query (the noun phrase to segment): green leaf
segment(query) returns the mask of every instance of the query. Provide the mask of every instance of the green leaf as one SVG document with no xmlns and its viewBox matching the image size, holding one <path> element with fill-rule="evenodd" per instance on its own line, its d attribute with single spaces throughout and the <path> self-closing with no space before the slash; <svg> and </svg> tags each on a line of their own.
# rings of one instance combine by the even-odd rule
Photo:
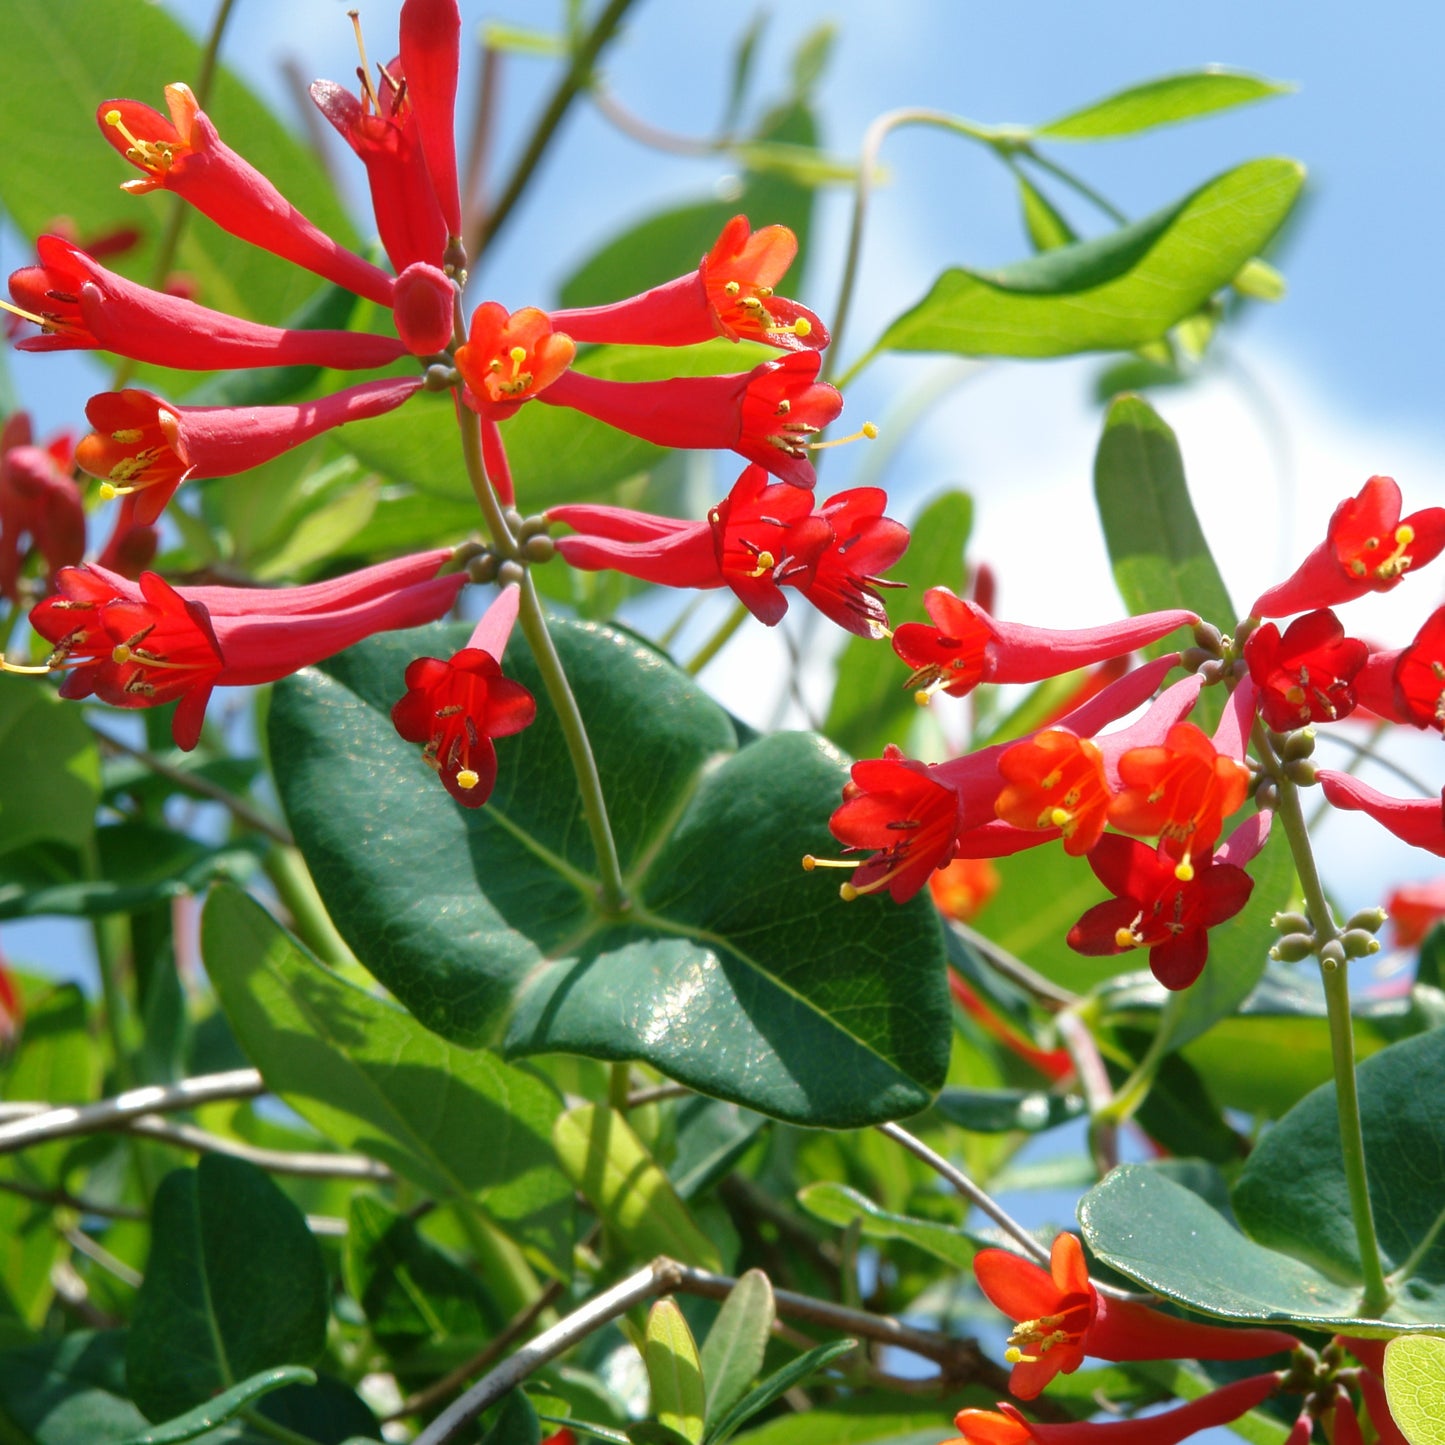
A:
<svg viewBox="0 0 1445 1445">
<path fill-rule="evenodd" d="M 488 1053 L 460 1048 L 424 1028 L 409 1014 L 326 971 L 246 895 L 223 887 L 209 897 L 202 919 L 202 953 L 231 1028 L 271 1089 L 336 1145 L 375 1156 L 440 1200 L 474 1199 L 553 1271 L 571 1255 L 571 1191 L 553 1159 L 550 1132 L 561 1105 L 550 1087 L 527 1070 L 509 1066 Z"/>
<path fill-rule="evenodd" d="M 1113 400 L 1095 458 L 1095 494 L 1116 582 L 1131 615 L 1167 608 L 1188 608 L 1227 631 L 1237 618 L 1194 511 L 1175 434 L 1143 398 L 1127 394 Z M 1183 634 L 1173 634 L 1146 649 L 1152 657 L 1175 650 Z"/>
<path fill-rule="evenodd" d="M 343 1271 L 348 1292 L 362 1307 L 377 1339 L 387 1350 L 397 1354 L 422 1341 L 443 1341 L 459 1336 L 479 1344 L 504 1322 L 482 1283 L 475 1276 L 420 1234 L 414 1222 L 371 1195 L 357 1194 L 351 1200 L 348 1229 L 343 1252 Z"/>
<path fill-rule="evenodd" d="M 127 1396 L 124 1331 L 80 1331 L 52 1341 L 0 1353 L 0 1441 L 25 1445 L 115 1445 L 145 1427 L 146 1419 Z"/>
<path fill-rule="evenodd" d="M 129 1437 L 123 1445 L 175 1445 L 194 1439 L 238 1414 L 266 1395 L 284 1386 L 298 1384 L 313 1385 L 317 1377 L 311 1369 L 294 1366 L 285 1366 L 260 1372 L 224 1391 L 182 1415 Z"/>
<path fill-rule="evenodd" d="M 0 674 L 0 854 L 8 854 L 48 840 L 81 848 L 91 836 L 100 789 L 100 765 L 94 738 L 79 708 L 60 699 L 54 690 L 33 678 Z"/>
<path fill-rule="evenodd" d="M 1037 1133 L 1054 1128 L 1086 1112 L 1085 1102 L 1080 1095 L 1051 1093 L 1037 1090 L 962 1088 L 945 1088 L 934 1102 L 934 1109 L 944 1119 L 967 1130 L 983 1133 L 1019 1131 Z"/>
<path fill-rule="evenodd" d="M 1367 1146 L 1367 1172 L 1383 1263 L 1396 1296 L 1384 1319 L 1440 1329 L 1445 1321 L 1445 1122 L 1438 1103 L 1445 1085 L 1445 1031 L 1437 1029 L 1388 1047 L 1360 1064 L 1357 1071 L 1361 1123 Z M 1236 1183 L 1232 1203 L 1242 1227 L 1263 1244 L 1295 1256 L 1331 1278 L 1359 1289 L 1362 1276 L 1340 1148 L 1338 1111 L 1332 1082 L 1312 1092 L 1261 1139 Z"/>
<path fill-rule="evenodd" d="M 940 1421 L 939 1411 L 907 1410 L 895 1396 L 881 1400 L 870 1409 L 855 1396 L 848 1409 L 812 1409 L 805 1413 L 784 1415 L 748 1432 L 744 1439 L 747 1445 L 937 1445 L 948 1432 L 947 1420 Z M 970 1399 L 968 1395 L 978 1387 L 967 1387 L 962 1397 L 950 1392 L 949 1409 L 961 1403 L 990 1408 L 994 1402 L 979 1392 Z"/>
<path fill-rule="evenodd" d="M 1080 238 L 1067 221 L 1040 190 L 1021 172 L 1016 170 L 1015 175 L 1026 232 L 1036 252 L 1044 252 L 1077 242 Z"/>
<path fill-rule="evenodd" d="M 1428 1336 L 1408 1336 L 1391 1340 L 1386 1347 L 1384 1357 L 1384 1382 L 1391 1416 L 1410 1445 L 1445 1445 L 1445 1339 Z"/>
<path fill-rule="evenodd" d="M 906 1241 L 961 1271 L 971 1269 L 976 1245 L 960 1230 L 947 1225 L 885 1211 L 855 1189 L 837 1182 L 821 1181 L 806 1186 L 797 1193 L 798 1202 L 810 1215 L 844 1228 L 857 1221 L 864 1236 L 871 1239 Z"/>
<path fill-rule="evenodd" d="M 748 1420 L 765 1409 L 789 1390 L 822 1369 L 838 1358 L 856 1348 L 858 1342 L 851 1339 L 841 1339 L 816 1347 L 776 1371 L 750 1392 L 710 1430 L 706 1438 L 706 1445 L 721 1445 Z"/>
<path fill-rule="evenodd" d="M 770 1121 L 760 1115 L 727 1102 L 696 1096 L 680 1101 L 676 1111 L 677 1152 L 667 1171 L 680 1197 L 686 1200 L 704 1191 L 735 1164 Z"/>
<path fill-rule="evenodd" d="M 937 351 L 973 356 L 1051 357 L 1100 350 L 1130 349 L 1158 340 L 1227 284 L 1278 230 L 1295 202 L 1303 182 L 1303 168 L 1288 159 L 1263 159 L 1249 162 L 1214 179 L 1177 204 L 1098 239 L 1074 243 L 994 272 L 955 268 L 944 272 L 924 299 L 890 325 L 872 350 Z"/>
<path fill-rule="evenodd" d="M 152 1244 L 126 1350 L 127 1376 L 132 1397 L 151 1420 L 167 1421 L 270 1366 L 314 1361 L 324 1348 L 328 1307 L 326 1270 L 319 1249 L 299 1210 L 261 1170 L 245 1161 L 208 1154 L 195 1170 L 175 1170 L 162 1181 L 154 1204 Z"/>
<path fill-rule="evenodd" d="M 716 1271 L 722 1266 L 715 1246 L 696 1224 L 666 1176 L 622 1116 L 613 1110 L 589 1104 L 565 1111 L 554 1124 L 554 1143 L 564 1171 L 611 1229 L 615 1230 L 635 1256 L 644 1257 L 665 1254 L 684 1262 Z"/>
<path fill-rule="evenodd" d="M 1127 88 L 1104 99 L 1071 112 L 1034 130 L 1034 134 L 1056 140 L 1091 140 L 1129 135 L 1153 128 L 1192 120 L 1211 113 L 1292 92 L 1295 86 L 1219 66 L 1209 66 L 1198 70 L 1172 75 Z"/>
<path fill-rule="evenodd" d="M 878 756 L 887 743 L 901 740 L 918 708 L 911 691 L 904 686 L 908 671 L 885 641 L 851 637 L 839 657 L 836 683 L 823 731 L 854 757 Z M 907 590 L 889 596 L 890 621 L 895 628 L 903 622 L 925 620 L 923 592 L 939 583 L 959 585 L 964 574 L 964 555 L 974 518 L 972 497 L 956 490 L 927 502 L 911 526 L 908 551 L 889 571 L 889 579 L 904 583 Z"/>
<path fill-rule="evenodd" d="M 657 1301 L 649 1312 L 644 1332 L 643 1355 L 651 1390 L 651 1412 L 663 1426 L 675 1431 L 692 1445 L 699 1445 L 704 1429 L 705 1391 L 697 1348 L 685 1318 L 674 1300 L 665 1298 Z"/>
<path fill-rule="evenodd" d="M 379 637 L 277 687 L 270 715 L 272 754 L 285 807 L 326 904 L 356 955 L 429 1027 L 468 1045 L 489 1044 L 512 1056 L 562 1050 L 605 1059 L 639 1058 L 700 1091 L 803 1124 L 850 1128 L 920 1110 L 946 1076 L 949 1018 L 938 918 L 925 899 L 904 907 L 869 897 L 840 907 L 835 890 L 798 868 L 803 853 L 832 851 L 826 823 L 847 777 L 841 758 L 817 737 L 775 734 L 738 750 L 732 722 L 694 683 L 646 647 L 598 625 L 553 623 L 553 634 L 591 736 L 632 906 L 623 918 L 600 912 L 592 852 L 563 739 L 530 653 L 514 640 L 506 669 L 540 699 L 536 724 L 501 746 L 497 786 L 485 809 L 460 810 L 389 721 L 405 665 L 420 652 L 448 656 L 467 641 L 467 627 Z"/>
<path fill-rule="evenodd" d="M 538 1445 L 541 1433 L 535 1410 L 522 1389 L 513 1389 L 506 1394 L 491 1417 L 485 1434 L 482 1438 L 482 1445 Z"/>
<path fill-rule="evenodd" d="M 761 1371 L 776 1312 L 771 1282 L 762 1270 L 754 1268 L 743 1274 L 726 1297 L 704 1341 L 699 1358 L 706 1392 L 705 1420 L 708 1426 L 714 1425 L 742 1399 Z"/>
<path fill-rule="evenodd" d="M 6 42 L 27 59 L 0 96 L 0 132 L 20 136 L 45 116 L 46 145 L 7 147 L 0 157 L 0 199 L 20 231 L 33 237 L 63 211 L 71 217 L 83 239 L 128 225 L 142 229 L 142 243 L 115 263 L 116 270 L 149 282 L 157 242 L 171 212 L 169 198 L 159 194 L 137 199 L 118 188 L 136 175 L 96 131 L 95 108 L 108 97 L 130 96 L 163 110 L 163 86 L 179 79 L 195 80 L 200 61 L 199 46 L 163 8 L 117 0 L 88 0 L 83 6 L 20 6 L 7 16 Z M 316 225 L 344 244 L 354 244 L 355 234 L 314 152 L 297 140 L 224 66 L 218 73 L 206 111 L 222 133 Z M 314 292 L 317 278 L 301 268 L 232 237 L 198 216 L 185 226 L 174 268 L 194 279 L 204 304 L 238 316 L 277 323 Z"/>
</svg>

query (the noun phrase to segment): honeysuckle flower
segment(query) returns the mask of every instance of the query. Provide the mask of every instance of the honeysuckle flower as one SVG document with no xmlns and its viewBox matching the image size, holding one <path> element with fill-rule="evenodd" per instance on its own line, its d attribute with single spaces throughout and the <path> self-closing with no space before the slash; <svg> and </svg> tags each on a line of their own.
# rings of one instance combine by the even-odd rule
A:
<svg viewBox="0 0 1445 1445">
<path fill-rule="evenodd" d="M 999 771 L 1007 784 L 995 801 L 996 816 L 1015 827 L 1028 830 L 1055 828 L 1061 832 L 1065 852 L 1075 857 L 1088 853 L 1103 833 L 1113 795 L 1105 772 L 1102 753 L 1096 743 L 1062 729 L 1046 729 L 1006 749 L 999 759 Z"/>
<path fill-rule="evenodd" d="M 936 907 L 948 918 L 967 923 L 986 907 L 1001 886 L 1000 874 L 989 859 L 955 858 L 952 862 L 932 874 L 928 880 L 930 892 Z"/>
<path fill-rule="evenodd" d="M 143 103 L 122 99 L 105 100 L 97 110 L 97 121 L 106 140 L 143 175 L 121 187 L 135 195 L 161 189 L 176 193 L 228 233 L 290 261 L 383 306 L 391 307 L 394 281 L 386 272 L 335 242 L 290 204 L 269 180 L 221 141 L 217 131 L 186 84 L 177 83 L 164 87 L 169 119 Z"/>
<path fill-rule="evenodd" d="M 1160 745 L 1134 748 L 1119 756 L 1118 772 L 1125 789 L 1109 804 L 1109 821 L 1124 832 L 1159 839 L 1161 852 L 1174 860 L 1182 882 L 1188 883 L 1193 857 L 1207 857 L 1222 830 L 1223 821 L 1243 803 L 1251 782 L 1250 772 L 1240 759 L 1218 751 L 1212 742 L 1194 723 L 1180 722 L 1171 727 Z"/>
<path fill-rule="evenodd" d="M 607 305 L 551 312 L 553 322 L 579 342 L 650 345 L 692 345 L 720 335 L 734 341 L 747 339 L 789 350 L 822 350 L 829 342 L 828 331 L 817 316 L 797 302 L 776 296 L 774 289 L 796 257 L 797 239 L 789 228 L 777 224 L 752 231 L 745 215 L 732 217 L 696 271 L 630 298 Z"/>
<path fill-rule="evenodd" d="M 882 514 L 888 499 L 882 488 L 854 488 L 829 498 L 814 515 L 829 527 L 828 541 L 807 561 L 805 549 L 797 548 L 795 561 L 782 567 L 778 580 L 797 588 L 820 611 L 842 628 L 859 636 L 877 639 L 888 634 L 888 617 L 877 588 L 904 585 L 884 579 L 881 574 L 896 563 L 910 545 L 908 528 Z"/>
<path fill-rule="evenodd" d="M 839 415 L 844 401 L 836 388 L 816 380 L 822 359 L 816 352 L 804 351 L 760 364 L 749 372 L 706 377 L 679 377 L 658 381 L 620 382 L 589 376 L 573 370 L 561 375 L 540 397 L 545 403 L 570 407 L 658 446 L 679 449 L 731 449 L 794 487 L 811 488 L 817 479 L 807 450 L 820 444 L 811 440 Z"/>
<path fill-rule="evenodd" d="M 217 370 L 252 367 L 305 365 L 336 369 L 365 369 L 388 365 L 406 354 L 406 345 L 396 338 L 350 331 L 283 329 L 242 320 L 178 297 L 143 287 L 107 270 L 77 247 L 57 236 L 41 236 L 37 242 L 38 264 L 15 271 L 9 279 L 10 292 L 18 308 L 42 329 L 42 334 L 19 340 L 17 350 L 36 351 L 98 348 L 145 363 L 191 370 Z"/>
<path fill-rule="evenodd" d="M 960 598 L 943 586 L 926 591 L 923 602 L 933 624 L 905 623 L 893 634 L 893 650 L 914 670 L 908 684 L 927 696 L 939 690 L 961 698 L 981 683 L 1036 682 L 1128 653 L 1157 640 L 1181 626 L 1199 622 L 1196 614 L 1180 609 L 1145 614 L 1101 627 L 1071 630 L 1046 629 L 998 621 L 973 602 Z"/>
<path fill-rule="evenodd" d="M 509 314 L 501 304 L 491 301 L 480 304 L 472 314 L 467 342 L 457 349 L 454 361 L 466 384 L 464 399 L 469 407 L 496 422 L 511 417 L 523 402 L 534 398 L 556 383 L 570 367 L 576 349 L 572 337 L 555 330 L 547 314 L 531 306 Z"/>
<path fill-rule="evenodd" d="M 442 352 L 450 343 L 453 335 L 456 287 L 441 268 L 422 262 L 413 262 L 398 275 L 394 296 L 393 319 L 399 335 L 414 355 L 427 356 Z"/>
<path fill-rule="evenodd" d="M 1063 1231 L 1052 1242 L 1049 1270 L 1006 1249 L 981 1249 L 974 1258 L 974 1272 L 981 1289 L 991 1303 L 1016 1322 L 1005 1358 L 1014 1366 L 1008 1388 L 1018 1399 L 1034 1399 L 1058 1373 L 1073 1373 L 1087 1355 L 1114 1361 L 1186 1358 L 1224 1360 L 1251 1359 L 1293 1349 L 1297 1341 L 1282 1332 L 1264 1329 L 1236 1329 L 1170 1315 L 1136 1302 L 1116 1300 L 1100 1294 L 1091 1281 L 1078 1237 Z"/>
<path fill-rule="evenodd" d="M 454 112 L 460 60 L 461 17 L 456 0 L 404 0 L 399 23 L 401 69 L 408 86 L 421 151 L 436 199 L 451 237 L 461 238 L 462 223 L 454 133 Z"/>
<path fill-rule="evenodd" d="M 1026 831 L 995 820 L 994 803 L 1003 782 L 997 761 L 1009 744 L 996 744 L 942 764 L 928 765 L 906 759 L 900 750 L 890 744 L 881 759 L 855 763 L 844 791 L 844 802 L 829 821 L 832 832 L 850 850 L 879 850 L 862 861 L 805 859 L 805 867 L 850 867 L 853 878 L 839 890 L 845 900 L 886 887 L 896 902 L 905 902 L 927 881 L 933 870 L 947 864 L 954 856 L 999 857 L 1047 841 L 1054 834 Z M 1179 657 L 1172 653 L 1144 665 L 1096 695 L 1063 720 L 1080 735 L 1090 735 L 1144 703 Z"/>
<path fill-rule="evenodd" d="M 502 675 L 500 659 L 518 612 L 519 588 L 505 587 L 477 625 L 466 647 L 445 660 L 431 657 L 417 658 L 407 667 L 404 679 L 407 692 L 391 709 L 395 730 L 406 740 L 423 744 L 423 759 L 436 770 L 448 792 L 464 807 L 481 807 L 494 788 L 498 764 L 492 739 L 517 733 L 532 723 L 537 709 L 531 693 L 519 683 Z"/>
<path fill-rule="evenodd" d="M 1067 945 L 1086 956 L 1110 956 L 1147 946 L 1151 973 L 1166 989 L 1185 989 L 1197 979 L 1208 958 L 1208 929 L 1236 915 L 1248 902 L 1254 883 L 1242 865 L 1256 855 L 1267 837 L 1271 813 L 1258 813 L 1241 825 L 1217 855 L 1195 854 L 1186 878 L 1172 853 L 1117 834 L 1105 834 L 1088 855 L 1089 866 L 1115 897 L 1088 910 L 1067 934 Z"/>
<path fill-rule="evenodd" d="M 1370 655 L 1366 668 L 1369 675 L 1361 695 L 1380 716 L 1421 728 L 1445 729 L 1445 606 L 1429 615 L 1410 645 L 1400 650 Z M 1381 675 L 1388 668 L 1389 692 L 1380 687 Z"/>
<path fill-rule="evenodd" d="M 1268 726 L 1281 733 L 1313 723 L 1338 721 L 1352 713 L 1357 702 L 1352 684 L 1369 654 L 1364 641 L 1346 636 L 1338 617 L 1329 609 L 1319 609 L 1296 618 L 1282 634 L 1274 622 L 1266 622 L 1249 634 L 1243 652 L 1258 693 L 1259 710 Z"/>
<path fill-rule="evenodd" d="M 850 850 L 874 850 L 869 858 L 854 866 L 852 878 L 839 890 L 845 901 L 886 888 L 896 903 L 904 903 L 925 884 L 932 872 L 950 861 L 962 817 L 962 800 L 957 790 L 938 781 L 928 766 L 905 758 L 899 749 L 889 744 L 882 758 L 853 763 L 843 802 L 830 819 L 830 831 Z M 810 856 L 803 861 L 809 870 L 823 862 Z"/>
<path fill-rule="evenodd" d="M 135 496 L 134 520 L 143 526 L 154 522 L 181 483 L 190 479 L 228 476 L 249 470 L 332 428 L 389 412 L 413 396 L 423 383 L 417 378 L 371 381 L 313 401 L 287 405 L 250 407 L 191 407 L 174 405 L 138 388 L 98 394 L 87 403 L 86 416 L 95 430 L 82 439 L 76 450 L 76 462 L 83 470 L 104 480 L 103 496 Z"/>
<path fill-rule="evenodd" d="M 16 411 L 0 427 L 0 596 L 15 602 L 20 571 L 32 549 L 40 554 L 49 577 L 62 567 L 80 562 L 85 549 L 85 516 L 81 495 L 70 473 L 72 447 L 69 435 L 58 436 L 45 446 L 34 444 L 28 414 Z"/>
<path fill-rule="evenodd" d="M 997 1412 L 970 1408 L 959 1412 L 954 1421 L 961 1436 L 943 1445 L 1178 1445 L 1200 1431 L 1232 1423 L 1270 1397 L 1281 1385 L 1280 1375 L 1272 1372 L 1233 1382 L 1172 1410 L 1143 1417 L 1102 1422 L 1085 1421 L 1050 1424 L 1030 1422 L 1010 1403 L 1000 1402 Z"/>
<path fill-rule="evenodd" d="M 1445 917 L 1445 877 L 1424 882 L 1403 884 L 1396 887 L 1385 902 L 1385 909 L 1391 923 L 1396 946 L 1403 949 L 1413 948 L 1421 944 L 1437 922 Z"/>
<path fill-rule="evenodd" d="M 1330 520 L 1325 541 L 1315 548 L 1290 578 L 1263 593 L 1251 610 L 1257 617 L 1274 617 L 1334 606 L 1371 592 L 1384 592 L 1396 587 L 1407 570 L 1417 570 L 1435 558 L 1445 546 L 1445 507 L 1428 507 L 1401 520 L 1402 495 L 1393 478 L 1378 475 L 1369 478 L 1357 496 L 1340 502 Z"/>
<path fill-rule="evenodd" d="M 362 88 L 360 98 L 333 81 L 318 80 L 309 87 L 312 100 L 365 166 L 378 232 L 387 255 L 398 274 L 415 261 L 441 265 L 447 245 L 447 228 L 423 158 L 413 98 L 398 59 L 386 67 L 378 66 L 378 84 L 373 84 L 365 64 L 358 68 Z"/>
<path fill-rule="evenodd" d="M 1060 1082 L 1074 1075 L 1075 1065 L 1067 1049 L 1041 1049 L 984 999 L 951 965 L 947 971 L 950 993 L 957 1004 L 991 1037 L 1032 1068 L 1055 1082 Z M 993 873 L 992 865 L 985 860 L 959 858 L 930 878 L 930 888 L 941 911 L 949 912 L 939 900 L 939 882 L 959 868 L 987 868 Z"/>
<path fill-rule="evenodd" d="M 1420 799 L 1399 799 L 1383 794 L 1349 774 L 1320 768 L 1317 778 L 1328 801 L 1337 808 L 1364 812 L 1402 841 L 1440 856 L 1445 856 L 1445 795 Z"/>
<path fill-rule="evenodd" d="M 31 628 L 53 645 L 45 664 L 32 669 L 1 662 L 8 671 L 65 671 L 60 695 L 75 699 L 93 696 L 119 707 L 147 707 L 177 701 L 171 732 L 177 746 L 188 751 L 197 744 L 212 688 L 271 683 L 380 631 L 410 627 L 437 620 L 453 604 L 466 574 L 433 575 L 449 550 L 405 558 L 332 581 L 289 589 L 213 587 L 174 588 L 154 573 L 144 572 L 137 584 L 93 564 L 60 571 L 57 594 L 43 600 L 30 613 Z"/>
</svg>

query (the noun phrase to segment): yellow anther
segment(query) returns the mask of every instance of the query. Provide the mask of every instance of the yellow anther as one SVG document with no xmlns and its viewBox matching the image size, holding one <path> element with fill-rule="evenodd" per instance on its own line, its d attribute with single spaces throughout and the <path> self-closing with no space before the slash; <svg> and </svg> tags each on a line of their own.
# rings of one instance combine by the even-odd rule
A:
<svg viewBox="0 0 1445 1445">
<path fill-rule="evenodd" d="M 725 283 L 724 290 L 729 296 L 735 296 L 739 295 L 741 288 L 739 284 L 735 279 Z"/>
<path fill-rule="evenodd" d="M 1017 1364 L 1023 1362 L 1025 1358 L 1022 1351 L 1017 1346 L 1011 1346 L 1005 1350 L 1005 1359 L 1008 1364 Z"/>
<path fill-rule="evenodd" d="M 926 706 L 930 703 L 932 694 L 930 690 L 925 688 L 917 690 L 914 694 L 914 702 L 921 707 Z"/>
<path fill-rule="evenodd" d="M 1188 854 L 1181 860 L 1174 870 L 1174 875 L 1178 881 L 1185 883 L 1193 881 L 1196 873 Z"/>
<path fill-rule="evenodd" d="M 1413 527 L 1408 524 L 1403 524 L 1396 529 L 1395 536 L 1396 543 L 1401 546 L 1409 546 L 1414 540 L 1416 535 Z"/>
<path fill-rule="evenodd" d="M 859 891 L 852 883 L 845 883 L 840 886 L 839 893 L 840 898 L 845 902 L 850 902 L 855 900 L 859 895 Z"/>
<path fill-rule="evenodd" d="M 1061 780 L 1061 770 L 1055 769 L 1042 779 L 1039 785 L 1045 791 L 1050 790 L 1057 786 Z"/>
<path fill-rule="evenodd" d="M 1116 932 L 1115 939 L 1116 946 L 1122 949 L 1131 949 L 1139 946 L 1140 941 L 1136 936 L 1131 928 L 1120 927 Z"/>
<path fill-rule="evenodd" d="M 137 428 L 122 428 L 111 433 L 112 440 L 121 444 L 133 444 L 141 442 L 144 437 L 144 432 Z"/>
<path fill-rule="evenodd" d="M 804 338 L 811 334 L 812 327 L 811 322 L 806 318 L 798 318 L 793 323 L 791 329 L 796 336 Z"/>
<path fill-rule="evenodd" d="M 105 113 L 104 119 L 106 124 L 120 128 L 122 119 L 121 113 L 118 109 L 112 108 Z"/>
<path fill-rule="evenodd" d="M 112 651 L 111 658 L 112 662 L 118 665 L 124 665 L 133 659 L 133 652 L 129 645 L 123 643 L 115 646 Z"/>
<path fill-rule="evenodd" d="M 1055 807 L 1050 814 L 1050 820 L 1054 827 L 1065 828 L 1073 819 L 1073 814 L 1068 810 L 1062 807 Z"/>
<path fill-rule="evenodd" d="M 480 781 L 479 775 L 471 769 L 463 769 L 458 772 L 456 779 L 458 786 L 468 791 L 476 787 Z"/>
</svg>

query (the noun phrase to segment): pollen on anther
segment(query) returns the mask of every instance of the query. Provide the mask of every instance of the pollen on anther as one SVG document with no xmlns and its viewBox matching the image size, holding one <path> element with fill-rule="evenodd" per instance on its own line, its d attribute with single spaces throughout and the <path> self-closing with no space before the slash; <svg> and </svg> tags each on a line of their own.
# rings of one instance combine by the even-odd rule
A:
<svg viewBox="0 0 1445 1445">
<path fill-rule="evenodd" d="M 859 890 L 851 883 L 844 882 L 839 889 L 839 895 L 843 902 L 850 902 L 855 900 L 859 895 Z"/>
<path fill-rule="evenodd" d="M 468 791 L 476 787 L 480 781 L 479 775 L 471 769 L 461 769 L 456 776 L 456 781 L 459 787 Z"/>
<path fill-rule="evenodd" d="M 1192 882 L 1195 876 L 1195 871 L 1190 859 L 1187 854 L 1184 859 L 1178 863 L 1174 871 L 1174 875 L 1177 880 L 1184 883 Z"/>
</svg>

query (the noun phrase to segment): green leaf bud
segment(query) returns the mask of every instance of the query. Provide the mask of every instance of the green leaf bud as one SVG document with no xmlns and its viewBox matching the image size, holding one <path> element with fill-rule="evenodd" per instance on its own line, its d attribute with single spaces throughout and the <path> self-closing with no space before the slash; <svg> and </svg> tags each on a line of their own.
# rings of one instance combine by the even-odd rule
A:
<svg viewBox="0 0 1445 1445">
<path fill-rule="evenodd" d="M 1353 958 L 1363 957 L 1379 951 L 1381 945 L 1373 933 L 1362 929 L 1348 929 L 1343 934 L 1340 941 L 1347 956 Z"/>
<path fill-rule="evenodd" d="M 1312 934 L 1303 932 L 1291 932 L 1280 938 L 1269 950 L 1270 957 L 1280 962 L 1289 963 L 1297 963 L 1313 955 L 1316 947 L 1316 940 Z"/>
<path fill-rule="evenodd" d="M 1316 735 L 1312 727 L 1304 727 L 1290 734 L 1285 741 L 1282 755 L 1286 762 L 1292 762 L 1308 758 L 1314 750 Z"/>
<path fill-rule="evenodd" d="M 1374 934 L 1388 919 L 1387 911 L 1376 906 L 1359 910 L 1349 918 L 1345 926 L 1347 930 L 1364 930 Z"/>
<path fill-rule="evenodd" d="M 1282 933 L 1312 933 L 1312 924 L 1305 914 L 1294 911 L 1282 911 L 1273 915 L 1271 920 L 1272 926 Z"/>
</svg>

